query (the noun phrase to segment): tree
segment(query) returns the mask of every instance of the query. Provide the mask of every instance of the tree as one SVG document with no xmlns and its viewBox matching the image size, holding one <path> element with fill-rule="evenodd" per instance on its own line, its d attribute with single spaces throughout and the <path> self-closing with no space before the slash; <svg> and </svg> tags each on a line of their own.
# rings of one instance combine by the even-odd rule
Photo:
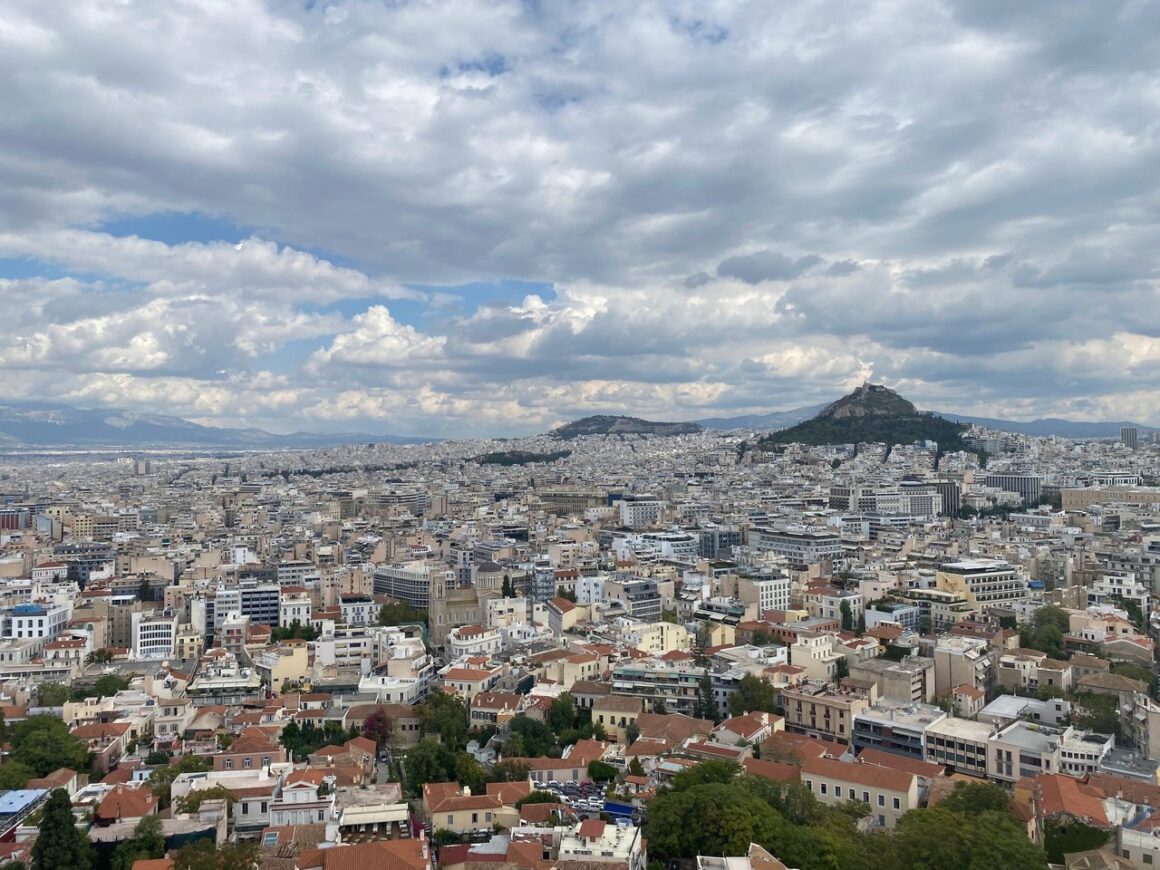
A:
<svg viewBox="0 0 1160 870">
<path fill-rule="evenodd" d="M 844 599 L 840 602 L 840 609 L 841 627 L 842 631 L 853 632 L 855 625 L 852 610 L 848 600 Z"/>
<path fill-rule="evenodd" d="M 30 717 L 12 727 L 10 740 L 11 744 L 10 762 L 17 762 L 33 770 L 39 778 L 63 767 L 79 771 L 87 767 L 90 753 L 86 745 L 72 735 L 63 721 L 53 716 L 39 715 Z"/>
<path fill-rule="evenodd" d="M 929 809 L 913 810 L 902 816 L 892 837 L 880 845 L 891 850 L 891 866 L 903 868 L 928 867 L 934 870 L 951 870 L 956 867 L 977 870 L 999 867 L 1021 870 L 1045 867 L 1046 857 L 1042 849 L 1029 841 L 1023 828 L 1010 811 L 987 810 L 976 814 L 955 813 L 940 805 Z"/>
<path fill-rule="evenodd" d="M 419 722 L 421 736 L 437 736 L 442 743 L 454 751 L 465 749 L 467 741 L 467 709 L 463 701 L 457 695 L 442 693 L 433 693 L 421 704 L 415 708 Z"/>
<path fill-rule="evenodd" d="M 89 653 L 86 657 L 86 663 L 93 664 L 107 663 L 113 660 L 114 654 L 112 650 L 108 648 L 102 648 Z"/>
<path fill-rule="evenodd" d="M 531 804 L 556 803 L 560 802 L 560 797 L 553 792 L 547 791 L 534 790 L 525 797 L 516 801 L 516 807 L 519 808 Z"/>
<path fill-rule="evenodd" d="M 513 598 L 517 597 L 515 588 L 513 583 L 509 576 L 505 575 L 502 585 L 501 592 L 503 598 Z"/>
<path fill-rule="evenodd" d="M 379 624 L 391 626 L 400 625 L 407 623 L 427 623 L 427 611 L 417 610 L 405 602 L 395 602 L 382 605 L 379 614 Z"/>
<path fill-rule="evenodd" d="M 1104 734 L 1113 734 L 1119 737 L 1121 722 L 1117 696 L 1088 692 L 1077 692 L 1072 695 L 1073 708 L 1072 721 L 1082 728 Z"/>
<path fill-rule="evenodd" d="M 1068 613 L 1061 608 L 1053 605 L 1047 605 L 1036 610 L 1030 625 L 1021 632 L 1021 646 L 1039 650 L 1054 658 L 1065 658 L 1066 654 L 1062 651 L 1062 638 L 1070 629 Z"/>
<path fill-rule="evenodd" d="M 750 640 L 751 645 L 762 647 L 770 645 L 774 640 L 772 634 L 767 630 L 763 628 L 758 628 L 753 631 Z"/>
<path fill-rule="evenodd" d="M 317 639 L 321 633 L 319 629 L 312 625 L 305 625 L 296 617 L 288 626 L 277 626 L 271 629 L 271 642 L 277 642 L 294 639 L 313 641 Z"/>
<path fill-rule="evenodd" d="M 555 734 L 559 735 L 564 731 L 575 727 L 577 717 L 574 699 L 570 693 L 566 691 L 554 699 L 547 712 L 546 721 L 548 726 Z"/>
<path fill-rule="evenodd" d="M 186 845 L 173 854 L 174 870 L 250 870 L 258 864 L 259 852 L 257 843 L 224 843 L 219 847 L 215 847 L 212 840 L 203 838 Z"/>
<path fill-rule="evenodd" d="M 592 760 L 588 766 L 588 775 L 594 781 L 600 783 L 606 783 L 615 780 L 618 774 L 617 768 L 608 763 L 597 760 Z"/>
<path fill-rule="evenodd" d="M 451 751 L 446 747 L 432 738 L 422 738 L 419 743 L 408 752 L 406 759 L 407 784 L 417 794 L 423 784 L 434 782 L 445 782 L 453 780 L 455 773 L 454 766 L 455 760 Z"/>
<path fill-rule="evenodd" d="M 212 762 L 209 758 L 191 755 L 186 755 L 175 763 L 153 770 L 147 781 L 147 785 L 157 798 L 159 810 L 167 808 L 171 802 L 171 788 L 173 780 L 181 773 L 204 772 L 212 768 Z"/>
<path fill-rule="evenodd" d="M 384 707 L 379 706 L 365 718 L 363 729 L 363 736 L 375 742 L 377 748 L 381 749 L 387 744 L 394 732 L 394 724 Z"/>
<path fill-rule="evenodd" d="M 523 751 L 517 752 L 509 748 L 506 742 L 504 755 L 526 757 L 558 757 L 560 749 L 556 736 L 547 724 L 526 716 L 516 716 L 509 722 L 509 742 L 516 737 L 522 738 Z"/>
<path fill-rule="evenodd" d="M 454 779 L 463 786 L 468 786 L 473 794 L 483 794 L 486 789 L 487 776 L 483 765 L 470 753 L 465 751 L 456 753 L 453 761 L 454 769 Z"/>
<path fill-rule="evenodd" d="M 663 860 L 687 859 L 697 855 L 744 855 L 751 843 L 772 843 L 787 826 L 774 810 L 753 794 L 720 782 L 699 785 L 686 791 L 677 791 L 659 795 L 650 802 L 646 832 L 650 853 Z"/>
<path fill-rule="evenodd" d="M 712 783 L 728 784 L 733 782 L 744 769 L 738 762 L 717 760 L 708 760 L 680 772 L 672 780 L 672 787 L 674 791 L 681 791 L 688 790 L 697 786 Z"/>
<path fill-rule="evenodd" d="M 153 814 L 142 817 L 135 827 L 132 838 L 119 845 L 113 855 L 113 870 L 131 870 L 136 860 L 162 858 L 165 854 L 165 840 L 160 816 Z"/>
<path fill-rule="evenodd" d="M 148 579 L 146 577 L 142 577 L 136 591 L 136 597 L 138 601 L 145 602 L 155 601 L 154 594 Z"/>
<path fill-rule="evenodd" d="M 694 718 L 710 719 L 715 722 L 719 722 L 721 718 L 717 701 L 714 693 L 710 671 L 706 668 L 699 683 L 698 696 L 694 710 Z"/>
<path fill-rule="evenodd" d="M 1009 809 L 1010 798 L 1000 786 L 984 782 L 958 782 L 950 794 L 939 802 L 938 806 L 949 811 L 964 814 L 976 814 L 988 811 L 1005 811 Z"/>
<path fill-rule="evenodd" d="M 525 762 L 508 759 L 494 765 L 489 779 L 494 782 L 520 782 L 528 779 L 530 772 L 530 766 Z"/>
<path fill-rule="evenodd" d="M 837 661 L 835 669 L 835 681 L 839 681 L 849 676 L 849 664 L 847 658 L 844 656 Z"/>
<path fill-rule="evenodd" d="M 106 674 L 99 677 L 93 684 L 74 686 L 71 697 L 75 700 L 83 700 L 87 698 L 98 698 L 111 697 L 124 690 L 129 688 L 130 683 L 128 679 L 116 674 Z"/>
<path fill-rule="evenodd" d="M 1054 819 L 1048 819 L 1044 826 L 1044 846 L 1048 860 L 1055 864 L 1064 864 L 1064 854 L 1098 849 L 1106 844 L 1112 835 L 1110 831 L 1092 826 L 1073 820 L 1065 824 Z"/>
<path fill-rule="evenodd" d="M 572 589 L 566 589 L 558 591 L 558 597 L 559 597 L 569 601 L 574 604 L 578 603 L 576 592 Z"/>
<path fill-rule="evenodd" d="M 626 737 L 628 745 L 632 745 L 640 736 L 640 729 L 635 720 L 630 722 L 626 728 Z"/>
<path fill-rule="evenodd" d="M 170 757 L 168 753 L 158 750 L 154 750 L 149 752 L 145 759 L 145 765 L 151 767 L 159 765 L 167 765 L 170 761 Z"/>
<path fill-rule="evenodd" d="M 89 870 L 95 861 L 94 849 L 88 837 L 76 827 L 69 795 L 64 789 L 54 789 L 45 805 L 37 839 L 32 850 L 32 870 Z"/>
<path fill-rule="evenodd" d="M 30 779 L 37 777 L 37 772 L 27 765 L 18 761 L 10 761 L 0 766 L 0 790 L 23 789 Z"/>
<path fill-rule="evenodd" d="M 643 765 L 638 757 L 634 756 L 630 761 L 627 768 L 628 775 L 642 777 L 646 775 Z"/>
<path fill-rule="evenodd" d="M 764 712 L 775 712 L 777 708 L 777 697 L 776 690 L 768 681 L 751 674 L 746 674 L 739 682 L 736 689 L 729 697 L 729 707 L 731 715 L 736 716 L 755 711 Z"/>
<path fill-rule="evenodd" d="M 229 808 L 238 800 L 229 789 L 223 785 L 216 785 L 211 787 L 202 789 L 196 789 L 178 799 L 176 806 L 177 812 L 184 814 L 196 814 L 206 800 L 225 800 Z"/>
<path fill-rule="evenodd" d="M 71 687 L 57 682 L 46 682 L 37 686 L 38 705 L 46 707 L 60 707 L 71 698 Z"/>
</svg>

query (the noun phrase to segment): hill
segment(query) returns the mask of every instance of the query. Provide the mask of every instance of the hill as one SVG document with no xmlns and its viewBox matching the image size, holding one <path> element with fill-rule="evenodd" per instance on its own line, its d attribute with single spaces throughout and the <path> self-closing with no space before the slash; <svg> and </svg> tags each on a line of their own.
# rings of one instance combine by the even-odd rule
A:
<svg viewBox="0 0 1160 870">
<path fill-rule="evenodd" d="M 864 384 L 853 392 L 822 409 L 814 418 L 766 436 L 758 442 L 758 449 L 767 449 L 780 445 L 794 443 L 821 445 L 866 442 L 885 442 L 889 444 L 907 444 L 921 440 L 937 441 L 942 452 L 966 449 L 961 436 L 966 426 L 933 414 L 919 412 L 914 405 L 896 393 L 881 385 Z"/>
<path fill-rule="evenodd" d="M 383 442 L 396 443 L 422 443 L 430 439 L 407 438 L 393 435 L 359 433 L 325 434 L 300 432 L 282 435 L 255 428 L 244 429 L 206 426 L 173 416 L 134 413 L 119 409 L 87 410 L 65 405 L 28 402 L 6 402 L 0 405 L 0 447 L 11 449 L 42 447 L 148 447 L 175 446 L 241 448 L 312 448 L 348 444 Z"/>
<path fill-rule="evenodd" d="M 634 417 L 602 415 L 596 415 L 583 418 L 560 426 L 548 433 L 552 437 L 567 439 L 588 435 L 634 434 L 669 436 L 701 433 L 704 429 L 699 424 L 693 423 L 653 422 Z"/>
</svg>

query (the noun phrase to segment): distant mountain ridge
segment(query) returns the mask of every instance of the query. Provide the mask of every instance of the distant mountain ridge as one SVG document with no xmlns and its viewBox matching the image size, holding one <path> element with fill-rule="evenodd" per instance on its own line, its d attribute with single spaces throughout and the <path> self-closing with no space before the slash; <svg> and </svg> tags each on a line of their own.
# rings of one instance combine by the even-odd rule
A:
<svg viewBox="0 0 1160 870">
<path fill-rule="evenodd" d="M 175 416 L 135 413 L 119 409 L 87 410 L 59 404 L 24 402 L 0 402 L 0 446 L 10 449 L 25 447 L 133 447 L 188 446 L 233 448 L 313 448 L 360 443 L 422 443 L 435 439 L 412 438 L 386 434 L 349 433 L 325 434 L 299 432 L 281 435 L 254 428 L 233 428 L 205 426 Z"/>
<path fill-rule="evenodd" d="M 885 386 L 866 383 L 849 394 L 826 406 L 814 418 L 765 436 L 757 444 L 761 450 L 792 443 L 823 445 L 869 442 L 885 442 L 889 444 L 908 444 L 917 441 L 935 441 L 943 452 L 966 449 L 962 437 L 966 426 L 934 414 L 919 412 L 913 404 Z"/>
<path fill-rule="evenodd" d="M 996 430 L 1039 437 L 1055 436 L 1069 438 L 1118 438 L 1122 427 L 1137 427 L 1141 437 L 1160 428 L 1155 426 L 1124 421 L 1077 421 L 1058 418 L 1039 418 L 1028 421 L 1020 421 L 965 415 L 943 411 L 932 411 L 937 415 L 951 421 L 977 425 Z M 725 431 L 737 429 L 772 430 L 787 428 L 817 416 L 826 406 L 812 405 L 771 413 L 700 419 L 696 421 L 707 429 Z"/>
<path fill-rule="evenodd" d="M 1140 437 L 1157 430 L 1157 427 L 1126 421 L 1075 421 L 1058 418 L 1040 418 L 1029 421 L 1016 421 L 961 415 L 947 412 L 935 411 L 938 415 L 954 421 L 972 424 L 1003 431 L 1040 437 L 1052 436 L 1081 439 L 1086 438 L 1119 438 L 1120 429 L 1126 427 L 1137 427 Z"/>
<path fill-rule="evenodd" d="M 655 422 L 633 417 L 608 415 L 593 415 L 560 426 L 547 433 L 554 438 L 567 439 L 588 435 L 639 434 L 667 436 L 696 434 L 705 430 L 698 423 L 680 422 Z"/>
</svg>

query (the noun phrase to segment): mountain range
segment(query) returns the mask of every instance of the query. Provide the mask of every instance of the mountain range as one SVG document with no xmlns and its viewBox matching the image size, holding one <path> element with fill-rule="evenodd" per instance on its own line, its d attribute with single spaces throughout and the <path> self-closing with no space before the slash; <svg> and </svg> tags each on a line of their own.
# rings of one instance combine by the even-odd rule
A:
<svg viewBox="0 0 1160 870">
<path fill-rule="evenodd" d="M 435 439 L 411 438 L 387 434 L 350 433 L 330 434 L 298 432 L 282 435 L 255 428 L 231 428 L 204 426 L 178 417 L 153 414 L 139 414 L 117 409 L 85 410 L 65 405 L 11 401 L 0 404 L 0 448 L 15 449 L 25 447 L 139 447 L 181 446 L 261 449 L 266 448 L 315 448 L 357 443 L 422 443 Z"/>
</svg>

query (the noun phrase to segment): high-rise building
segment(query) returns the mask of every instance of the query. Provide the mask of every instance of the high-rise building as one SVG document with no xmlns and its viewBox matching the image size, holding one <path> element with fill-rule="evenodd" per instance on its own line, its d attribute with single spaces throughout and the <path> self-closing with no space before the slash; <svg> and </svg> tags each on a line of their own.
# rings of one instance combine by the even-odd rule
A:
<svg viewBox="0 0 1160 870">
<path fill-rule="evenodd" d="M 1138 427 L 1122 427 L 1120 431 L 1120 439 L 1121 443 L 1133 450 L 1137 449 L 1138 445 Z"/>
</svg>

